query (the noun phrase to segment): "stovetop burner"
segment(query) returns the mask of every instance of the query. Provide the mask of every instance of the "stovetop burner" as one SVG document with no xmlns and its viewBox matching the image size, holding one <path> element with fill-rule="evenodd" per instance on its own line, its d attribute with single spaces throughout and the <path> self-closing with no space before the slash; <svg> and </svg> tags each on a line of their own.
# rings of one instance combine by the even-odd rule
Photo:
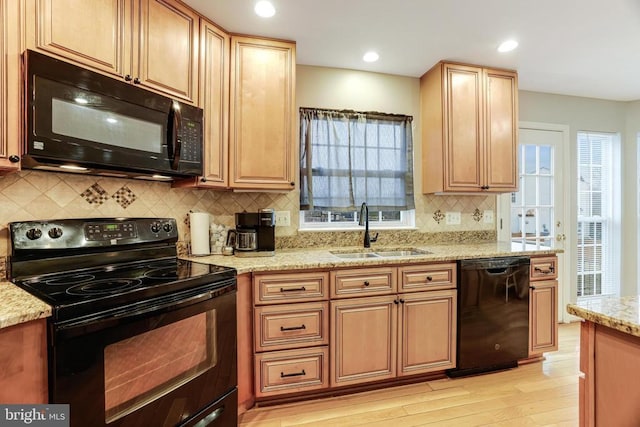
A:
<svg viewBox="0 0 640 427">
<path fill-rule="evenodd" d="M 138 279 L 104 279 L 82 284 L 70 286 L 66 289 L 66 293 L 72 295 L 104 295 L 115 294 L 135 288 L 143 282 Z"/>
</svg>

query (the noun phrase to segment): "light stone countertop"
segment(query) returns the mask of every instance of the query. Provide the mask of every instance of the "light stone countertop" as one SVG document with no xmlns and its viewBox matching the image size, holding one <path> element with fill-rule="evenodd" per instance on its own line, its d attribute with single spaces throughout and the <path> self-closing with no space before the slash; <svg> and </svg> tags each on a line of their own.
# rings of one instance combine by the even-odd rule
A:
<svg viewBox="0 0 640 427">
<path fill-rule="evenodd" d="M 574 315 L 597 324 L 609 327 L 634 336 L 640 337 L 640 296 L 617 297 L 603 297 L 591 298 L 582 302 L 567 305 L 567 312 Z"/>
<path fill-rule="evenodd" d="M 267 257 L 248 257 L 213 255 L 196 257 L 184 256 L 184 258 L 199 262 L 236 268 L 239 274 L 257 272 L 284 270 L 293 270 L 372 266 L 390 264 L 410 264 L 443 261 L 455 261 L 461 259 L 513 256 L 524 255 L 554 255 L 563 251 L 554 249 L 544 250 L 536 250 L 532 248 L 523 249 L 521 246 L 515 250 L 509 242 L 485 242 L 481 243 L 414 245 L 410 247 L 431 252 L 427 254 L 401 257 L 388 257 L 345 259 L 334 255 L 329 251 L 349 252 L 374 251 L 390 250 L 396 248 L 406 248 L 406 246 L 388 246 L 384 247 L 372 245 L 371 249 L 366 250 L 361 247 L 349 247 L 314 249 L 284 249 L 276 250 L 275 256 Z"/>
<path fill-rule="evenodd" d="M 412 245 L 413 248 L 431 252 L 423 255 L 402 257 L 387 257 L 360 259 L 346 259 L 335 256 L 329 251 L 334 250 L 342 252 L 363 251 L 363 247 L 347 247 L 315 249 L 278 249 L 273 257 L 247 257 L 212 255 L 200 257 L 182 257 L 194 261 L 237 268 L 238 274 L 257 272 L 287 270 L 320 269 L 328 268 L 357 267 L 396 264 L 409 264 L 477 258 L 525 255 L 553 255 L 562 251 L 558 250 L 513 249 L 509 242 L 484 242 L 482 243 L 465 243 L 446 245 L 441 244 L 423 245 Z M 51 307 L 17 286 L 5 281 L 0 281 L 0 329 L 20 323 L 50 316 L 52 311 Z M 406 248 L 406 246 L 373 246 L 370 251 L 376 251 L 400 248 Z"/>
<path fill-rule="evenodd" d="M 44 318 L 51 316 L 52 311 L 51 307 L 29 293 L 7 281 L 0 280 L 0 329 L 29 321 Z"/>
</svg>

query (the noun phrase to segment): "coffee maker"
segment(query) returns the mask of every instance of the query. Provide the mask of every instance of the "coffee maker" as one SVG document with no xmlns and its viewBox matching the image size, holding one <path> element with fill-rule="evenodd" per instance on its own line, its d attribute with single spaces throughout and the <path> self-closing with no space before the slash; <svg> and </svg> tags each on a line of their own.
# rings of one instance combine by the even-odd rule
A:
<svg viewBox="0 0 640 427">
<path fill-rule="evenodd" d="M 238 256 L 271 256 L 275 255 L 275 213 L 273 209 L 260 209 L 257 213 L 244 212 L 235 214 L 236 230 L 235 249 L 234 253 Z"/>
</svg>

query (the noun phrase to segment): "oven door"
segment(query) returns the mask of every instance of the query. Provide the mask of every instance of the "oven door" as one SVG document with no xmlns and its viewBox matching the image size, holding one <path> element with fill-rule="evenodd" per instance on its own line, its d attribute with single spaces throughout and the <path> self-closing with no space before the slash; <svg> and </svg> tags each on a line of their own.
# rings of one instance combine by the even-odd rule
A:
<svg viewBox="0 0 640 427">
<path fill-rule="evenodd" d="M 50 402 L 70 404 L 71 426 L 174 426 L 184 424 L 197 424 L 198 418 L 211 420 L 223 414 L 236 420 L 237 407 L 226 408 L 233 403 L 237 383 L 236 364 L 236 282 L 235 279 L 209 290 L 198 289 L 121 309 L 108 315 L 62 324 L 52 324 L 50 330 Z M 213 422 L 204 421 L 199 425 L 220 425 Z"/>
</svg>

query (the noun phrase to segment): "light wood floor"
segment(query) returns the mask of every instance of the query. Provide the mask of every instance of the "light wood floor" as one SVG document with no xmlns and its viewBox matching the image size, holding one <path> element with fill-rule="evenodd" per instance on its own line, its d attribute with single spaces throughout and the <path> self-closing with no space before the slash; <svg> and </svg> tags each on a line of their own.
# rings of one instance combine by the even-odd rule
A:
<svg viewBox="0 0 640 427">
<path fill-rule="evenodd" d="M 255 408 L 242 415 L 239 422 L 241 427 L 330 426 L 384 426 L 394 427 L 417 426 L 578 426 L 578 380 L 579 322 L 559 326 L 559 351 L 546 354 L 546 360 L 507 371 L 457 379 L 444 379 L 339 397 L 335 397 L 279 406 Z"/>
</svg>

